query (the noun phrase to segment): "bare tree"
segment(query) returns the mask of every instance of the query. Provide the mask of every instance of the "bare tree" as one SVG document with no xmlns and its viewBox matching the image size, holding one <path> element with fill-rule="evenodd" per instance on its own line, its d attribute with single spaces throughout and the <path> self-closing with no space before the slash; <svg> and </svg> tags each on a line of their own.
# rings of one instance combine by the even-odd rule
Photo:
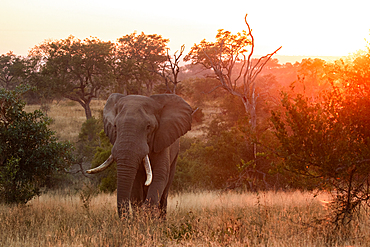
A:
<svg viewBox="0 0 370 247">
<path fill-rule="evenodd" d="M 185 58 L 185 60 L 192 60 L 194 64 L 201 64 L 207 68 L 213 70 L 220 84 L 217 88 L 223 88 L 231 94 L 239 97 L 242 101 L 246 111 L 250 116 L 250 121 L 253 132 L 256 130 L 257 122 L 257 117 L 256 113 L 257 105 L 257 101 L 260 95 L 256 90 L 256 79 L 266 64 L 276 52 L 282 48 L 280 47 L 273 52 L 257 59 L 251 59 L 254 52 L 255 42 L 250 26 L 247 21 L 247 14 L 244 19 L 249 32 L 243 31 L 234 35 L 227 31 L 220 29 L 217 34 L 215 43 L 211 43 L 204 40 L 199 44 L 195 44 L 190 52 Z M 256 159 L 256 145 L 254 145 L 254 156 Z M 250 52 L 245 48 L 250 45 Z M 237 70 L 236 74 L 233 69 Z"/>
<path fill-rule="evenodd" d="M 186 45 L 182 45 L 179 54 L 177 55 L 178 51 L 174 52 L 173 59 L 169 53 L 169 49 L 167 49 L 167 59 L 166 63 L 163 64 L 162 68 L 158 73 L 164 80 L 166 87 L 166 91 L 172 93 L 172 94 L 176 94 L 176 90 L 177 86 L 180 82 L 178 79 L 178 75 L 180 71 L 180 67 L 179 65 L 180 59 L 182 56 Z M 171 85 L 172 83 L 172 87 L 171 89 Z"/>
</svg>

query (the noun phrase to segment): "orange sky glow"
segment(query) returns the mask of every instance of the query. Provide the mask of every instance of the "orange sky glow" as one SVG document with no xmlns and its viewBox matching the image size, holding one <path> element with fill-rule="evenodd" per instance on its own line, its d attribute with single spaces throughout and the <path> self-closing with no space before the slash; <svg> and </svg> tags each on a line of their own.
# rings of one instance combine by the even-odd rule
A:
<svg viewBox="0 0 370 247">
<path fill-rule="evenodd" d="M 248 20 L 253 32 L 256 44 L 255 55 L 265 55 L 282 46 L 277 55 L 338 56 L 345 56 L 365 48 L 369 39 L 370 17 L 367 12 L 370 2 L 363 0 L 344 1 L 340 0 L 315 0 L 307 1 L 285 0 L 242 0 L 217 1 L 203 0 L 174 1 L 166 0 L 151 1 L 145 0 L 138 1 L 106 0 L 66 0 L 62 1 L 40 0 L 0 0 L 0 55 L 12 51 L 17 55 L 26 55 L 30 49 L 47 39 L 63 39 L 71 35 L 81 39 L 92 36 L 105 41 L 115 41 L 119 38 L 135 31 L 150 34 L 157 33 L 170 40 L 169 47 L 173 53 L 185 44 L 187 53 L 194 43 L 199 43 L 203 38 L 213 42 L 218 29 L 224 29 L 235 33 L 247 28 L 244 22 L 244 15 L 248 12 Z"/>
</svg>

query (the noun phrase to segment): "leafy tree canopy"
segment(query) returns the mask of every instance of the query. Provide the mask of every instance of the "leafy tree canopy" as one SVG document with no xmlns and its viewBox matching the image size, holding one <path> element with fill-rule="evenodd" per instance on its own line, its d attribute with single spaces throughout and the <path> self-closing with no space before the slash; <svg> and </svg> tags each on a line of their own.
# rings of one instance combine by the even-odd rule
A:
<svg viewBox="0 0 370 247">
<path fill-rule="evenodd" d="M 234 65 L 236 61 L 243 61 L 248 50 L 245 48 L 251 46 L 251 41 L 247 34 L 244 30 L 236 34 L 230 34 L 232 33 L 219 28 L 216 38 L 216 42 L 208 42 L 204 39 L 198 44 L 194 44 L 189 53 L 185 58 L 185 60 L 192 60 L 192 64 L 201 64 L 205 67 L 209 69 L 214 67 L 225 68 L 229 68 Z"/>
<path fill-rule="evenodd" d="M 0 83 L 1 87 L 2 87 L 9 90 L 14 88 L 19 85 L 22 81 L 22 77 L 24 74 L 25 67 L 22 61 L 22 58 L 13 54 L 14 53 L 10 52 L 6 54 L 2 54 L 0 57 Z"/>
<path fill-rule="evenodd" d="M 133 33 L 132 34 L 126 35 L 118 39 L 117 50 L 117 57 L 115 69 L 116 69 L 115 73 L 118 83 L 119 92 L 124 93 L 138 93 L 143 94 L 141 87 L 145 86 L 148 94 L 152 93 L 154 86 L 160 79 L 160 74 L 167 59 L 167 45 L 170 39 L 165 39 L 160 35 L 154 34 L 150 35 Z M 137 92 L 130 92 L 129 88 L 136 88 L 131 85 L 129 84 L 136 84 L 136 87 Z"/>
<path fill-rule="evenodd" d="M 104 42 L 96 38 L 88 38 L 82 41 L 71 36 L 66 39 L 54 41 L 46 42 L 34 48 L 32 52 L 32 56 L 39 58 L 40 78 L 36 79 L 38 89 L 76 101 L 85 109 L 86 118 L 88 119 L 92 116 L 90 107 L 90 103 L 92 99 L 97 97 L 100 90 L 108 86 L 112 78 L 112 60 L 114 51 L 112 42 Z"/>
</svg>

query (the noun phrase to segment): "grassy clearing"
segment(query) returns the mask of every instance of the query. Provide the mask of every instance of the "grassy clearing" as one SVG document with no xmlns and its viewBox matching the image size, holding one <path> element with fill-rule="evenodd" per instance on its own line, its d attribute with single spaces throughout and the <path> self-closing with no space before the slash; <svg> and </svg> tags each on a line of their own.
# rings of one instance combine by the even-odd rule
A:
<svg viewBox="0 0 370 247">
<path fill-rule="evenodd" d="M 324 224 L 319 223 L 313 224 L 314 219 L 324 216 L 327 212 L 320 202 L 318 197 L 314 198 L 311 194 L 298 192 L 269 192 L 256 194 L 248 193 L 240 194 L 233 192 L 219 194 L 215 192 L 185 193 L 172 196 L 169 201 L 169 209 L 167 221 L 152 220 L 145 216 L 145 212 L 141 212 L 137 218 L 129 220 L 119 220 L 116 214 L 116 195 L 99 194 L 83 202 L 83 193 L 77 194 L 67 192 L 46 194 L 32 201 L 24 206 L 0 206 L 0 224 L 2 228 L 0 235 L 0 246 L 369 246 L 370 240 L 370 224 L 369 215 L 363 215 L 363 220 L 353 222 L 352 226 L 339 232 L 334 232 Z"/>
<path fill-rule="evenodd" d="M 81 105 L 74 101 L 68 100 L 62 100 L 61 102 L 55 103 L 49 105 L 50 109 L 47 111 L 47 115 L 53 119 L 53 122 L 50 127 L 51 130 L 56 131 L 56 136 L 62 141 L 70 141 L 74 143 L 78 140 L 78 135 L 81 129 L 82 123 L 86 121 L 86 118 L 84 110 Z M 103 109 L 105 104 L 105 100 L 93 100 L 90 105 L 92 111 L 92 115 L 98 119 L 100 113 Z M 29 112 L 40 109 L 42 107 L 39 105 L 26 105 L 25 110 Z"/>
</svg>

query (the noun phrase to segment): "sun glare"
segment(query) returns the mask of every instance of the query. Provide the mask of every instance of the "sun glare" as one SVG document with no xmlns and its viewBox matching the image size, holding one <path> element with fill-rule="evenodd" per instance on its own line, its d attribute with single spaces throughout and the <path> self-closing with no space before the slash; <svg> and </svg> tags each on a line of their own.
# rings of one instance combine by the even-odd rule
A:
<svg viewBox="0 0 370 247">
<path fill-rule="evenodd" d="M 278 1 L 233 1 L 222 6 L 206 1 L 198 1 L 192 0 L 177 5 L 168 0 L 159 3 L 151 1 L 145 1 L 124 3 L 114 0 L 109 0 L 103 3 L 96 1 L 91 2 L 67 0 L 65 4 L 43 0 L 38 0 L 32 3 L 24 2 L 20 4 L 13 1 L 8 1 L 2 4 L 0 19 L 0 53 L 4 54 L 10 51 L 20 55 L 26 55 L 29 49 L 47 39 L 61 39 L 73 35 L 81 39 L 91 36 L 113 41 L 134 31 L 159 34 L 171 41 L 169 45 L 171 50 L 175 51 L 185 44 L 187 51 L 193 44 L 205 39 L 213 42 L 218 29 L 223 29 L 236 33 L 247 29 L 243 19 L 246 13 L 256 41 L 255 54 L 266 55 L 282 45 L 282 48 L 277 55 L 344 56 L 363 48 L 367 45 L 364 39 L 368 37 L 370 17 L 367 13 L 367 9 L 358 4 L 350 4 L 346 2 L 314 0 L 310 2 L 304 2 L 288 0 Z"/>
</svg>

